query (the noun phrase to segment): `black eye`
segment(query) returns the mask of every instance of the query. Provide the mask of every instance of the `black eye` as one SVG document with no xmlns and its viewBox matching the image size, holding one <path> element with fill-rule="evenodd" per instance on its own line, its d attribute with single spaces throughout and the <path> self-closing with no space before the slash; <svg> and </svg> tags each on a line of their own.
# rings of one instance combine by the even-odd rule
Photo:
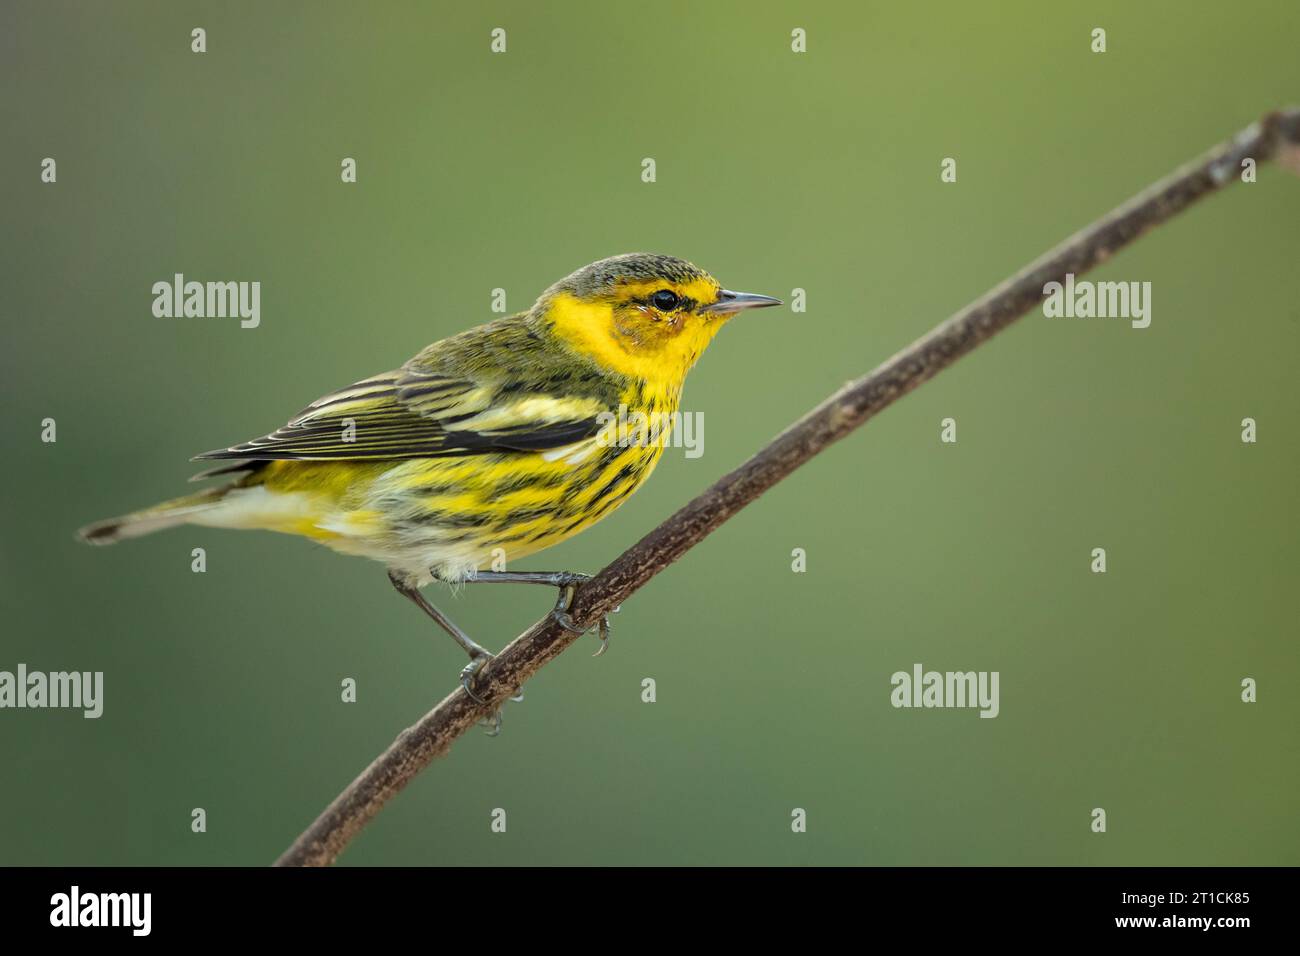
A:
<svg viewBox="0 0 1300 956">
<path fill-rule="evenodd" d="M 679 302 L 678 296 L 671 291 L 666 289 L 655 292 L 651 297 L 651 301 L 654 307 L 662 311 L 671 311 L 677 307 Z"/>
</svg>

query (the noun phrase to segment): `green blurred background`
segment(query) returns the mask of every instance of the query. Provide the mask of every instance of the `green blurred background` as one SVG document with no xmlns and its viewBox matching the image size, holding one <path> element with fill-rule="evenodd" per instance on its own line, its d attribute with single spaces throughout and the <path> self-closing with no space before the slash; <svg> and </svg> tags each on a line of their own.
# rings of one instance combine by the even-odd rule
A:
<svg viewBox="0 0 1300 956">
<path fill-rule="evenodd" d="M 858 4 L 6 3 L 0 8 L 4 450 L 1 668 L 104 670 L 105 714 L 0 710 L 0 864 L 261 864 L 271 861 L 378 752 L 453 686 L 461 654 L 390 589 L 379 566 L 284 536 L 185 529 L 100 551 L 74 542 L 75 527 L 186 491 L 192 453 L 265 433 L 320 393 L 398 364 L 427 343 L 488 319 L 495 286 L 520 310 L 548 283 L 596 257 L 640 249 L 697 260 L 731 287 L 783 296 L 807 288 L 808 312 L 765 311 L 732 323 L 692 375 L 684 406 L 706 417 L 704 457 L 670 451 L 649 484 L 611 519 L 521 567 L 595 570 L 844 381 L 865 372 L 1051 245 L 1271 108 L 1300 101 L 1295 3 Z M 346 864 L 1300 864 L 1296 442 L 1300 181 L 1264 166 L 1255 185 L 1234 187 L 1145 238 L 1090 278 L 1153 282 L 1153 325 L 1029 318 L 779 485 L 628 601 L 601 660 L 590 636 L 537 676 L 495 740 L 473 731 L 393 802 L 342 857 Z M 889 676 L 918 662 L 939 670 L 1000 670 L 1001 716 L 891 708 Z M 193 279 L 262 281 L 262 327 L 243 331 L 233 319 L 154 319 L 150 286 L 178 271 Z M 472 589 L 436 598 L 473 636 L 498 648 L 550 607 L 540 590 Z M 1109 573 L 1089 573 L 1090 549 L 1108 548 Z M 489 30 L 507 28 L 508 53 L 489 53 Z M 1239 441 L 1242 417 L 1258 419 L 1259 444 Z M 1092 27 L 1107 28 L 1109 53 L 1089 52 Z M 1091 808 L 1108 810 L 1109 833 L 1090 833 Z M 38 181 L 43 157 L 57 158 L 58 184 Z M 1259 703 L 1239 702 L 1244 676 L 1259 681 Z M 939 162 L 958 159 L 958 183 L 940 184 Z M 958 420 L 957 445 L 937 440 L 945 416 Z M 358 160 L 358 184 L 339 182 L 344 156 Z M 207 548 L 208 573 L 191 573 L 191 548 Z M 193 27 L 207 29 L 208 53 L 189 52 Z M 206 808 L 208 833 L 190 832 L 191 808 Z M 792 28 L 808 30 L 808 53 L 790 52 Z M 358 680 L 358 703 L 340 702 L 342 678 Z M 640 182 L 641 158 L 657 159 L 658 182 Z M 808 833 L 791 833 L 793 807 L 808 810 Z M 57 419 L 57 444 L 38 439 L 44 417 Z M 641 702 L 642 678 L 657 680 L 658 702 Z M 807 549 L 807 573 L 791 573 L 794 547 Z M 507 833 L 489 831 L 496 807 L 508 811 Z"/>
</svg>

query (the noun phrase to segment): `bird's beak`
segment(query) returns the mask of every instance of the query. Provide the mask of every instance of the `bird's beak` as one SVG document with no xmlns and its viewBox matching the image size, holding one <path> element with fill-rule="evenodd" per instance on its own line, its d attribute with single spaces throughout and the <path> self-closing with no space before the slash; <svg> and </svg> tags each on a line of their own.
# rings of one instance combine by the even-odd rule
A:
<svg viewBox="0 0 1300 956">
<path fill-rule="evenodd" d="M 704 307 L 700 311 L 706 313 L 728 315 L 747 309 L 768 307 L 783 305 L 782 301 L 776 298 L 764 295 L 722 290 L 718 301 Z"/>
</svg>

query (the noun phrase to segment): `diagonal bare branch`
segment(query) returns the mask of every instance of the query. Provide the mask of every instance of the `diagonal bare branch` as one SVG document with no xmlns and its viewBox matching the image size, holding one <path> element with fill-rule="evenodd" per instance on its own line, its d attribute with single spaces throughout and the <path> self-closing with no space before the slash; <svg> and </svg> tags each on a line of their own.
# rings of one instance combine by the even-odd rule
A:
<svg viewBox="0 0 1300 956">
<path fill-rule="evenodd" d="M 1040 304 L 1045 284 L 1089 271 L 1152 228 L 1178 214 L 1198 200 L 1240 179 L 1243 159 L 1252 158 L 1258 164 L 1275 159 L 1300 172 L 1300 108 L 1273 112 L 1199 159 L 1178 170 L 1071 237 L 863 377 L 845 386 L 799 420 L 738 468 L 724 476 L 622 554 L 576 592 L 571 614 L 577 626 L 592 626 L 725 521 L 800 466 Z M 458 737 L 516 692 L 538 670 L 578 638 L 549 617 L 519 636 L 477 674 L 476 689 L 488 704 L 477 704 L 459 687 L 412 727 L 408 728 L 343 791 L 277 861 L 277 866 L 329 865 L 384 804 L 436 758 L 447 753 Z"/>
</svg>

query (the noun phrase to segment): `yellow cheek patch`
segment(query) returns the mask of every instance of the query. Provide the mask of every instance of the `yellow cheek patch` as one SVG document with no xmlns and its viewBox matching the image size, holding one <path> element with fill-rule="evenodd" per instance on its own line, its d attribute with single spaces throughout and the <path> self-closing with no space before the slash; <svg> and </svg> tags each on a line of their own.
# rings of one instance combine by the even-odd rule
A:
<svg viewBox="0 0 1300 956">
<path fill-rule="evenodd" d="M 677 386 L 722 323 L 685 313 L 677 313 L 680 324 L 656 346 L 633 351 L 616 335 L 614 305 L 607 301 L 583 301 L 569 293 L 561 293 L 551 300 L 547 314 L 556 335 L 580 353 L 586 355 L 606 369 L 644 381 L 666 383 Z M 716 298 L 716 285 L 702 279 L 674 286 L 677 292 L 709 303 Z M 619 293 L 634 297 L 672 285 L 660 281 L 623 284 Z"/>
<path fill-rule="evenodd" d="M 613 334 L 614 314 L 612 305 L 606 302 L 585 302 L 568 293 L 561 293 L 552 300 L 548 313 L 555 333 L 578 352 L 588 356 L 604 368 L 636 378 L 659 378 L 663 373 L 661 359 L 653 355 L 639 355 L 628 352 Z"/>
</svg>

